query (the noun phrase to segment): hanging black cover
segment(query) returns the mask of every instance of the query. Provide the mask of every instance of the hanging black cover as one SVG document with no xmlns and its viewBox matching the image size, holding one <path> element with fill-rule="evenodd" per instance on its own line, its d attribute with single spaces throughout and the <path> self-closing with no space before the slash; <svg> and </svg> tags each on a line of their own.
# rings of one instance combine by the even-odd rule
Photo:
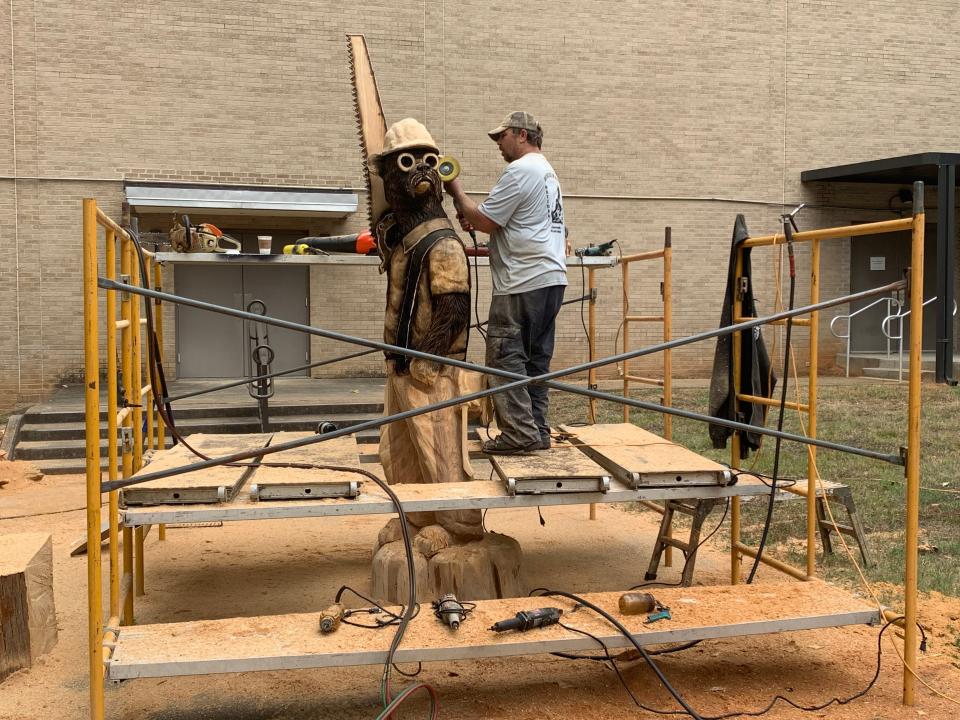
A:
<svg viewBox="0 0 960 720">
<path fill-rule="evenodd" d="M 733 335 L 727 334 L 717 339 L 710 389 L 709 412 L 710 416 L 761 426 L 765 425 L 767 406 L 757 403 L 739 403 L 739 413 L 734 414 L 733 359 Z M 739 333 L 741 393 L 768 398 L 772 397 L 777 381 L 759 328 Z M 726 290 L 719 327 L 731 326 L 733 302 L 737 281 L 735 276 L 737 247 L 749 237 L 744 216 L 738 213 L 734 227 L 728 269 Z M 750 451 L 760 448 L 761 435 L 711 423 L 709 432 L 714 448 L 725 448 L 729 437 L 735 432 L 740 434 L 740 458 L 747 458 Z M 756 317 L 757 313 L 752 284 L 750 249 L 744 248 L 742 276 L 747 284 L 742 299 L 742 315 Z"/>
</svg>

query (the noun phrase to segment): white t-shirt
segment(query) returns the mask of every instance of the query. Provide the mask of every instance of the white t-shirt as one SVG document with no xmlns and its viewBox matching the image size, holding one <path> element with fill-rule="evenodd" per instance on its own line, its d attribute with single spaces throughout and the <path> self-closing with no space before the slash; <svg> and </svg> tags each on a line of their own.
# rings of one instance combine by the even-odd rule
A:
<svg viewBox="0 0 960 720">
<path fill-rule="evenodd" d="M 540 288 L 567 284 L 566 274 L 564 224 L 561 188 L 554 170 L 541 152 L 531 152 L 512 162 L 507 166 L 486 200 L 478 207 L 481 212 L 501 227 L 491 235 L 490 263 L 494 295 L 516 294 Z"/>
</svg>

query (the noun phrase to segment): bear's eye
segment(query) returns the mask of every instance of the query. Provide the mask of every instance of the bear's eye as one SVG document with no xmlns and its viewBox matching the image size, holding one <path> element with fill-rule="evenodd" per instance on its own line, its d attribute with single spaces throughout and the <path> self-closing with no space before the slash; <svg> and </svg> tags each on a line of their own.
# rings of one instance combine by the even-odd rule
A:
<svg viewBox="0 0 960 720">
<path fill-rule="evenodd" d="M 404 152 L 397 157 L 397 164 L 400 169 L 405 172 L 408 172 L 413 169 L 416 163 L 416 160 L 413 154 Z"/>
<path fill-rule="evenodd" d="M 439 165 L 439 155 L 432 153 L 427 153 L 422 157 L 422 161 L 429 169 L 436 169 Z"/>
</svg>

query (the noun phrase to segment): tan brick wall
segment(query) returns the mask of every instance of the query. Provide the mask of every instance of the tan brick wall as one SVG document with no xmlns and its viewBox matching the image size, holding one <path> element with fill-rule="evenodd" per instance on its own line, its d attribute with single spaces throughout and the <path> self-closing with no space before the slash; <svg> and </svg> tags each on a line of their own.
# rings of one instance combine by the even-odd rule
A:
<svg viewBox="0 0 960 720">
<path fill-rule="evenodd" d="M 885 219 L 891 187 L 801 186 L 798 175 L 805 169 L 932 150 L 956 150 L 960 142 L 953 72 L 960 59 L 960 20 L 952 0 L 924 3 L 922 14 L 892 0 L 868 0 L 864 3 L 743 0 L 654 6 L 561 0 L 527 2 L 523 13 L 537 18 L 536 31 L 517 32 L 515 5 L 431 0 L 421 4 L 196 2 L 123 6 L 98 0 L 80 4 L 17 0 L 0 5 L 0 249 L 0 298 L 9 310 L 0 320 L 0 407 L 36 400 L 60 380 L 76 377 L 83 362 L 79 331 L 80 199 L 91 194 L 118 217 L 124 179 L 357 188 L 361 185 L 344 32 L 366 33 L 388 120 L 412 115 L 424 120 L 443 148 L 461 158 L 464 185 L 479 198 L 494 184 L 503 164 L 484 132 L 512 109 L 523 107 L 539 115 L 546 131 L 545 151 L 561 177 L 574 246 L 618 237 L 625 253 L 660 247 L 665 224 L 674 227 L 674 334 L 685 335 L 716 326 L 734 216 L 743 211 L 753 234 L 774 232 L 781 203 L 812 202 L 800 219 L 802 227 Z M 334 275 L 317 267 L 311 270 L 311 322 L 357 335 L 378 338 L 384 283 L 375 272 L 353 269 Z M 599 271 L 598 354 L 613 352 L 621 298 L 619 271 Z M 578 363 L 586 357 L 578 309 L 563 310 L 555 368 Z M 823 247 L 822 296 L 843 292 L 850 281 L 845 242 Z M 708 373 L 713 343 L 676 351 L 673 365 L 678 375 Z M 652 266 L 639 273 L 631 306 L 652 313 L 660 276 Z M 772 307 L 775 252 L 755 253 L 758 297 Z M 838 344 L 831 341 L 823 314 L 821 363 L 829 365 Z M 328 370 L 377 372 L 376 357 Z M 339 352 L 331 342 L 311 341 L 315 361 Z M 809 270 L 803 248 L 798 299 L 806 298 Z M 660 360 L 649 358 L 635 366 L 643 374 L 655 374 Z M 660 337 L 653 327 L 633 335 L 638 345 Z M 340 229 L 359 229 L 365 221 L 359 212 Z M 167 315 L 168 360 L 173 347 L 172 315 Z M 483 316 L 489 293 L 485 276 L 480 285 Z M 579 291 L 580 275 L 572 271 L 569 296 Z M 806 331 L 796 332 L 803 363 Z M 475 336 L 471 356 L 479 360 L 482 346 Z"/>
</svg>

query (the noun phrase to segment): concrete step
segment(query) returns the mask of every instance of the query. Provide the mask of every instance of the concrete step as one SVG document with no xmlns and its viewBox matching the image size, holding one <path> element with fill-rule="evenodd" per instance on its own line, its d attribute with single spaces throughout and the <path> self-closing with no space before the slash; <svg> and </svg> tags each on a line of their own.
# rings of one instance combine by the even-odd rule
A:
<svg viewBox="0 0 960 720">
<path fill-rule="evenodd" d="M 278 404 L 270 406 L 270 417 L 312 414 L 320 415 L 354 413 L 383 413 L 383 404 L 379 402 L 358 402 L 339 404 Z M 175 420 L 214 417 L 234 417 L 257 416 L 257 405 L 251 400 L 250 404 L 243 405 L 201 406 L 179 407 L 174 402 L 173 407 Z M 25 418 L 25 423 L 49 424 L 54 423 L 83 423 L 85 419 L 84 410 L 45 410 L 40 412 L 28 411 Z M 100 417 L 102 421 L 106 422 L 106 410 L 101 410 Z M 106 407 L 104 401 L 100 407 Z"/>
<path fill-rule="evenodd" d="M 78 437 L 58 438 L 50 438 L 40 433 L 32 432 L 29 439 L 21 439 L 15 450 L 15 458 L 32 461 L 77 458 L 84 458 L 86 450 L 86 443 L 82 427 Z M 380 413 L 318 416 L 292 416 L 271 418 L 271 431 L 313 431 L 321 420 L 331 421 L 342 427 L 347 427 L 381 417 Z M 210 433 L 260 433 L 259 421 L 234 418 L 230 423 L 224 423 L 222 418 L 204 421 L 200 420 L 177 424 L 178 430 L 185 435 L 201 432 Z M 107 450 L 105 432 L 101 431 L 101 453 L 105 454 Z M 361 433 L 366 439 L 378 437 L 376 431 Z M 167 435 L 167 447 L 172 446 L 172 438 Z"/>
<path fill-rule="evenodd" d="M 880 367 L 864 368 L 861 376 L 866 377 L 889 380 L 898 380 L 898 369 L 895 365 L 894 367 Z M 935 373 L 934 369 L 922 369 L 920 378 L 924 381 L 931 381 L 935 378 Z M 903 381 L 906 382 L 908 377 L 908 373 L 905 366 L 902 377 Z"/>
<path fill-rule="evenodd" d="M 205 433 L 210 434 L 233 433 L 253 433 L 260 432 L 259 419 L 255 416 L 184 418 L 175 414 L 176 427 L 181 434 Z M 319 422 L 324 421 L 339 423 L 355 424 L 360 421 L 378 417 L 381 413 L 340 413 L 289 415 L 270 415 L 271 425 L 274 429 L 283 431 L 306 430 L 314 430 Z M 19 436 L 19 442 L 44 441 L 61 441 L 81 439 L 85 438 L 85 424 L 81 422 L 50 423 L 46 422 L 27 422 L 22 426 Z M 100 438 L 106 437 L 107 431 L 106 423 L 102 420 L 100 430 Z"/>
</svg>

